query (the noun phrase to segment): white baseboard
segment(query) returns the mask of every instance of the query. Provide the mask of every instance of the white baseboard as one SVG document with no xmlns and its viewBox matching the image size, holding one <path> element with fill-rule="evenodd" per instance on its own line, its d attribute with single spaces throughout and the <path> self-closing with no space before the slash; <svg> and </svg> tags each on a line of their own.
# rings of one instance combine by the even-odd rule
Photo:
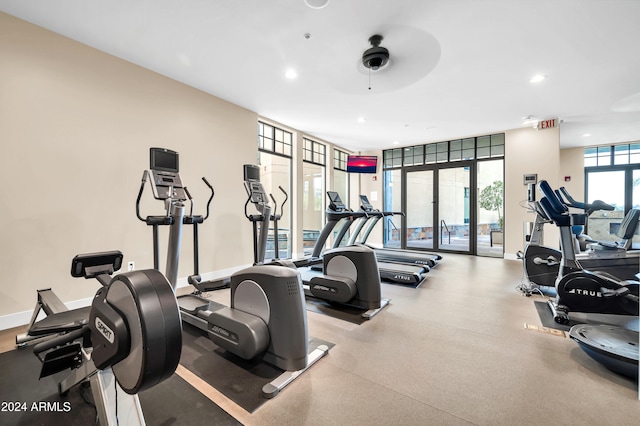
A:
<svg viewBox="0 0 640 426">
<path fill-rule="evenodd" d="M 34 311 L 30 310 L 0 316 L 0 330 L 4 330 L 28 324 Z M 201 274 L 203 280 L 218 280 L 229 276 L 236 272 L 251 265 L 242 266 L 216 271 Z M 70 309 L 75 309 L 88 306 L 92 303 L 93 297 L 64 303 Z M 187 276 L 178 279 L 176 287 L 179 288 L 188 286 Z M 38 319 L 42 319 L 45 314 L 41 312 Z M 36 294 L 34 294 L 34 305 L 35 307 Z"/>
<path fill-rule="evenodd" d="M 509 260 L 520 260 L 517 255 L 517 253 L 504 253 L 504 259 Z"/>
<path fill-rule="evenodd" d="M 4 330 L 28 324 L 34 311 L 30 310 L 0 316 L 0 330 Z M 64 303 L 70 309 L 75 309 L 88 306 L 92 303 L 93 297 Z M 41 319 L 45 316 L 42 311 L 37 319 Z M 37 296 L 34 293 L 34 302 Z"/>
</svg>

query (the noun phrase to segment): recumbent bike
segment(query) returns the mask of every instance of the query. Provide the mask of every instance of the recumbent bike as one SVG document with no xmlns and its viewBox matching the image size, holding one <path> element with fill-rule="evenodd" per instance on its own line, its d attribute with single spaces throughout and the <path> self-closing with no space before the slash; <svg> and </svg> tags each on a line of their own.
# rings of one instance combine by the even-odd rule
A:
<svg viewBox="0 0 640 426">
<path fill-rule="evenodd" d="M 63 396 L 74 386 L 89 381 L 99 421 L 101 425 L 131 424 L 145 424 L 137 393 L 154 386 L 171 376 L 178 365 L 181 353 L 182 329 L 176 299 L 166 278 L 157 270 L 138 270 L 110 276 L 121 267 L 123 256 L 119 251 L 106 252 L 78 255 L 72 260 L 71 273 L 73 277 L 95 278 L 102 284 L 89 308 L 70 310 L 48 289 L 44 298 L 39 294 L 38 303 L 27 333 L 16 342 L 22 347 L 35 338 L 41 341 L 33 346 L 33 353 L 42 361 L 41 378 L 69 369 L 72 373 L 58 384 L 58 392 Z M 43 320 L 35 321 L 41 308 L 47 315 Z"/>
</svg>

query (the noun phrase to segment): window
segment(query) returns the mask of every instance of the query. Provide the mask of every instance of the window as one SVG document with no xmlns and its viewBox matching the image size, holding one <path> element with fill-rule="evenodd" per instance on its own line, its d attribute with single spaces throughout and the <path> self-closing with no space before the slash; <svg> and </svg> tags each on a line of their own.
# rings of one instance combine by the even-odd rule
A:
<svg viewBox="0 0 640 426">
<path fill-rule="evenodd" d="M 337 170 L 345 171 L 346 173 L 348 155 L 347 153 L 337 149 L 334 149 L 334 169 Z"/>
<path fill-rule="evenodd" d="M 612 146 L 604 146 L 600 147 L 586 148 L 584 152 L 585 167 L 600 166 L 607 166 L 611 165 L 611 158 Z"/>
<path fill-rule="evenodd" d="M 288 157 L 292 157 L 292 133 L 268 124 L 262 122 L 258 122 L 258 147 L 260 151 L 271 152 Z"/>
<path fill-rule="evenodd" d="M 496 134 L 494 135 L 478 137 L 476 147 L 476 155 L 478 159 L 490 158 L 494 158 L 504 156 L 504 134 Z"/>
<path fill-rule="evenodd" d="M 302 218 L 304 254 L 310 254 L 324 224 L 325 180 L 325 160 L 326 146 L 322 144 L 306 138 L 303 138 L 303 214 Z"/>
<path fill-rule="evenodd" d="M 396 149 L 386 150 L 383 153 L 383 167 L 386 169 L 391 168 L 398 167 L 402 166 L 402 148 L 394 148 Z"/>
<path fill-rule="evenodd" d="M 419 145 L 421 146 L 417 146 L 409 147 L 405 148 L 404 157 L 404 166 L 420 165 L 424 163 L 424 145 Z"/>
<path fill-rule="evenodd" d="M 607 146 L 590 147 L 584 149 L 585 178 L 585 191 L 584 198 L 588 203 L 598 199 L 614 206 L 614 211 L 598 211 L 591 214 L 588 219 L 586 231 L 593 239 L 607 241 L 616 241 L 620 238 L 615 235 L 620 223 L 631 208 L 639 208 L 638 196 L 640 185 L 640 143 L 632 143 Z M 633 239 L 633 244 L 639 244 L 640 236 L 636 235 Z"/>
<path fill-rule="evenodd" d="M 450 161 L 472 160 L 475 156 L 475 138 L 467 138 L 467 139 L 452 141 L 450 143 Z"/>
<path fill-rule="evenodd" d="M 333 190 L 339 193 L 344 200 L 349 200 L 349 186 L 350 184 L 349 175 L 346 171 L 348 154 L 338 149 L 334 149 Z"/>
<path fill-rule="evenodd" d="M 400 212 L 402 209 L 402 202 L 401 198 L 402 192 L 402 169 L 388 170 L 383 172 L 384 186 L 384 193 L 383 200 L 384 206 L 383 210 L 389 212 Z M 383 240 L 384 247 L 390 247 L 397 248 L 401 247 L 401 237 L 402 217 L 398 215 L 383 216 L 384 229 Z"/>
<path fill-rule="evenodd" d="M 326 147 L 325 145 L 306 138 L 303 138 L 303 161 L 316 164 L 318 165 L 325 166 L 325 155 Z"/>
<path fill-rule="evenodd" d="M 447 142 L 442 142 L 435 144 L 436 146 L 436 151 L 435 156 L 436 162 L 440 163 L 449 161 L 448 160 L 448 149 L 449 143 Z"/>
<path fill-rule="evenodd" d="M 262 122 L 258 122 L 258 163 L 261 169 L 261 174 L 260 178 L 266 192 L 272 194 L 277 202 L 277 210 L 272 206 L 274 214 L 281 214 L 281 218 L 278 223 L 278 253 L 275 252 L 275 241 L 273 228 L 269 229 L 269 234 L 267 244 L 266 260 L 274 258 L 291 258 L 291 214 L 292 210 L 291 177 L 292 133 Z M 281 204 L 286 197 L 279 188 L 280 186 L 287 192 L 289 199 L 283 210 Z"/>
<path fill-rule="evenodd" d="M 495 134 L 473 138 L 467 138 L 450 141 L 432 143 L 388 150 L 383 151 L 383 169 L 389 169 L 397 167 L 408 167 L 429 164 L 443 163 L 478 159 L 503 158 L 505 150 L 505 141 L 504 134 Z M 635 157 L 640 162 L 640 144 L 636 144 L 633 153 Z"/>
</svg>

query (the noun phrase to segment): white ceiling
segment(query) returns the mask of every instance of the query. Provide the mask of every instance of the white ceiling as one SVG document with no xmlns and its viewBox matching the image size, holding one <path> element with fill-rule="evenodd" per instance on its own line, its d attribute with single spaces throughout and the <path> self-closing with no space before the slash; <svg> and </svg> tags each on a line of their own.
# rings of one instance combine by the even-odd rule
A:
<svg viewBox="0 0 640 426">
<path fill-rule="evenodd" d="M 416 144 L 490 133 L 521 127 L 524 116 L 561 119 L 561 147 L 640 141 L 640 0 L 331 0 L 323 9 L 312 9 L 301 0 L 0 0 L 1 10 L 244 107 L 263 116 L 351 150 L 364 150 Z M 389 66 L 371 74 L 371 90 L 368 73 L 359 60 L 373 34 L 380 34 L 392 57 Z M 537 73 L 548 77 L 538 84 L 528 82 Z M 285 79 L 285 70 L 296 69 L 297 79 Z"/>
</svg>

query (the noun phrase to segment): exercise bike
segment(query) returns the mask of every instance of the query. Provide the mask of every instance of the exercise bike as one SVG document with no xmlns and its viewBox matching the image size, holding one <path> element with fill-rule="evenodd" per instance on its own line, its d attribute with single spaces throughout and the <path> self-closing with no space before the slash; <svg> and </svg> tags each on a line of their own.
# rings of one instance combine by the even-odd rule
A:
<svg viewBox="0 0 640 426">
<path fill-rule="evenodd" d="M 556 301 L 550 300 L 548 304 L 557 323 L 566 324 L 570 323 L 569 312 L 574 311 L 589 313 L 599 313 L 629 315 L 638 315 L 638 298 L 640 282 L 634 281 L 623 281 L 609 274 L 597 271 L 584 270 L 576 258 L 571 227 L 575 225 L 584 225 L 587 214 L 571 214 L 545 180 L 539 182 L 538 187 L 544 196 L 540 201 L 540 206 L 548 218 L 554 222 L 560 229 L 560 244 L 562 254 L 555 286 L 557 293 Z"/>
<path fill-rule="evenodd" d="M 230 277 L 231 300 L 229 307 L 194 294 L 177 297 L 183 321 L 205 332 L 208 338 L 221 348 L 245 360 L 260 359 L 284 371 L 282 375 L 263 387 L 262 392 L 264 397 L 273 398 L 288 384 L 329 352 L 328 346 L 320 345 L 309 352 L 307 320 L 301 281 L 298 272 L 288 267 L 256 265 L 237 272 Z M 159 264 L 158 225 L 170 226 L 166 268 L 166 275 L 174 290 L 177 285 L 177 274 L 183 225 L 192 223 L 184 214 L 184 203 L 188 197 L 179 174 L 179 158 L 177 152 L 160 148 L 150 148 L 150 169 L 144 172 L 136 206 L 139 219 L 154 227 L 154 265 Z M 141 218 L 139 204 L 147 180 L 151 184 L 154 198 L 164 201 L 166 215 Z M 261 238 L 262 245 L 266 243 L 266 238 Z M 270 217 L 266 215 L 264 219 L 268 221 Z"/>
<path fill-rule="evenodd" d="M 583 226 L 571 226 L 572 240 L 572 247 L 576 259 L 585 270 L 606 272 L 622 280 L 630 279 L 634 280 L 638 271 L 639 252 L 627 252 L 640 217 L 640 209 L 631 209 L 625 216 L 616 233 L 621 239 L 620 243 L 605 243 L 592 240 L 588 252 L 581 252 L 579 246 L 586 248 L 585 239 L 581 237 Z M 529 296 L 535 291 L 541 291 L 540 287 L 554 287 L 560 269 L 562 254 L 559 250 L 542 245 L 544 225 L 553 223 L 538 201 L 530 200 L 528 205 L 536 212 L 535 221 L 524 252 L 518 252 L 519 257 L 523 262 L 523 267 L 528 282 L 521 284 L 518 288 L 524 295 Z M 557 198 L 568 207 L 580 209 L 588 216 L 598 210 L 612 210 L 613 206 L 597 200 L 590 204 L 575 201 L 563 187 L 558 191 L 554 191 Z M 562 193 L 568 201 L 560 198 Z M 534 188 L 530 188 L 530 195 Z"/>
<path fill-rule="evenodd" d="M 31 324 L 27 335 L 46 339 L 33 346 L 33 353 L 42 361 L 41 378 L 69 369 L 72 373 L 58 384 L 58 392 L 63 396 L 76 385 L 88 381 L 91 388 L 99 423 L 103 425 L 130 424 L 145 424 L 137 393 L 154 386 L 171 376 L 177 367 L 181 353 L 182 330 L 175 296 L 163 275 L 155 270 L 138 270 L 111 276 L 122 264 L 122 253 L 118 251 L 78 255 L 72 260 L 71 276 L 97 279 L 104 286 L 98 290 L 89 309 L 66 310 L 58 306 L 59 311 Z"/>
</svg>

